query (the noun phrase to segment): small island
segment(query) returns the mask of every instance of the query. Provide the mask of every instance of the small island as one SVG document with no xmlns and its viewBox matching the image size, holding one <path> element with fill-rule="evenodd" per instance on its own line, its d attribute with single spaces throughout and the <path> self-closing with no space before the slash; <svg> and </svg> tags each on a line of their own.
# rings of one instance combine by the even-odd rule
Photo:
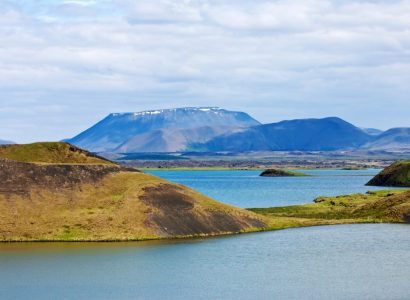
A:
<svg viewBox="0 0 410 300">
<path fill-rule="evenodd" d="M 268 169 L 264 171 L 258 176 L 267 177 L 285 177 L 304 176 L 309 176 L 309 175 L 302 173 L 284 170 L 278 169 Z"/>
</svg>

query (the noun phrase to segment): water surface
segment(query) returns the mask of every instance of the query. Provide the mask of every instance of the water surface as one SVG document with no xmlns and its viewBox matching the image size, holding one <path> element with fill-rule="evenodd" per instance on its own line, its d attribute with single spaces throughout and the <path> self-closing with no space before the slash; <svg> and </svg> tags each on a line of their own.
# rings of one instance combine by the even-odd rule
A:
<svg viewBox="0 0 410 300">
<path fill-rule="evenodd" d="M 370 187 L 365 185 L 370 179 L 380 171 L 379 169 L 369 169 L 365 170 L 303 170 L 302 172 L 314 176 L 300 177 L 259 177 L 260 171 L 249 170 L 205 171 L 200 170 L 188 171 L 175 171 L 171 170 L 149 171 L 149 173 L 159 176 L 174 182 L 180 183 L 195 189 L 217 200 L 237 206 L 246 208 L 255 207 L 267 207 L 293 205 L 307 203 L 311 203 L 317 196 L 332 196 L 355 193 L 363 193 L 369 190 L 373 190 L 384 189 L 379 187 Z"/>
<path fill-rule="evenodd" d="M 408 225 L 369 224 L 365 225 L 349 225 L 303 228 L 210 239 L 172 242 L 114 243 L 44 243 L 0 244 L 0 299 L 235 299 L 410 299 L 410 229 Z"/>
</svg>

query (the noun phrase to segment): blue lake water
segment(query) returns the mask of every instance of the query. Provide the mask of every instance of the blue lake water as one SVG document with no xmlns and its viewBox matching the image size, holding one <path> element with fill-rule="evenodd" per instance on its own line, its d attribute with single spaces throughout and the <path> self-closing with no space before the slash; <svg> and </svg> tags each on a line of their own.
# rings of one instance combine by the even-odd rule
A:
<svg viewBox="0 0 410 300">
<path fill-rule="evenodd" d="M 410 299 L 410 225 L 386 224 L 368 224 L 364 225 L 346 225 L 303 228 L 209 239 L 171 242 L 109 243 L 44 243 L 0 244 L 0 299 L 291 299 Z"/>
<path fill-rule="evenodd" d="M 293 205 L 312 202 L 317 196 L 332 196 L 362 192 L 363 193 L 369 190 L 383 189 L 382 188 L 365 186 L 368 181 L 381 170 L 377 169 L 368 169 L 366 170 L 303 170 L 302 172 L 314 176 L 298 177 L 259 177 L 260 171 L 247 170 L 209 171 L 196 170 L 194 171 L 168 171 L 164 170 L 147 172 L 174 182 L 180 183 L 195 189 L 217 200 L 237 206 L 246 208 L 255 207 L 267 207 Z"/>
<path fill-rule="evenodd" d="M 0 243 L 0 299 L 215 299 L 410 299 L 410 225 L 390 224 L 364 224 L 302 228 L 216 238 L 191 240 L 118 243 Z M 304 172 L 314 175 L 310 177 L 262 178 L 257 171 L 154 171 L 153 174 L 190 186 L 218 200 L 244 207 L 261 207 L 296 204 L 310 202 L 319 195 L 333 195 L 363 192 L 375 188 L 363 186 L 378 170 L 349 171 L 331 170 L 312 170 Z"/>
</svg>

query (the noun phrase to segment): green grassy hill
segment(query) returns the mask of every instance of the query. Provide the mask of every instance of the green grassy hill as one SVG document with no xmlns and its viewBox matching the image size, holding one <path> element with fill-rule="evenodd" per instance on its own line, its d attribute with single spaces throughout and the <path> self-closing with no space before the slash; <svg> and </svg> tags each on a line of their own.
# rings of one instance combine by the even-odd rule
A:
<svg viewBox="0 0 410 300">
<path fill-rule="evenodd" d="M 262 230 L 267 227 L 268 221 L 264 216 L 217 202 L 188 188 L 132 169 L 128 169 L 91 155 L 89 153 L 64 143 L 42 143 L 38 144 L 1 148 L 0 165 L 0 241 L 119 241 L 217 235 Z"/>
<path fill-rule="evenodd" d="M 410 187 L 410 161 L 399 161 L 395 163 L 386 168 L 367 183 L 367 185 L 374 186 L 389 186 L 406 187 Z"/>
<path fill-rule="evenodd" d="M 59 142 L 41 142 L 39 143 L 25 144 L 0 146 L 0 158 L 4 158 L 21 162 L 43 163 L 54 164 L 114 164 L 113 162 L 76 147 L 67 143 Z"/>
</svg>

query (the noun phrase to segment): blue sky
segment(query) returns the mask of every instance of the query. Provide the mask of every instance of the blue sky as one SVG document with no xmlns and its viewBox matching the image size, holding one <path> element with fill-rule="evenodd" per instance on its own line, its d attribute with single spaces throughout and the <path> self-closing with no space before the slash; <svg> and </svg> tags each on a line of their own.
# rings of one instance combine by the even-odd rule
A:
<svg viewBox="0 0 410 300">
<path fill-rule="evenodd" d="M 332 116 L 339 116 L 359 126 L 386 129 L 391 127 L 410 126 L 410 1 L 306 0 L 281 1 L 243 0 L 152 0 L 148 1 L 128 0 L 5 0 L 0 2 L 0 138 L 24 142 L 43 140 L 57 140 L 75 135 L 111 112 L 136 111 L 151 109 L 188 106 L 219 106 L 229 109 L 246 111 L 262 122 L 273 122 L 285 119 Z"/>
</svg>

